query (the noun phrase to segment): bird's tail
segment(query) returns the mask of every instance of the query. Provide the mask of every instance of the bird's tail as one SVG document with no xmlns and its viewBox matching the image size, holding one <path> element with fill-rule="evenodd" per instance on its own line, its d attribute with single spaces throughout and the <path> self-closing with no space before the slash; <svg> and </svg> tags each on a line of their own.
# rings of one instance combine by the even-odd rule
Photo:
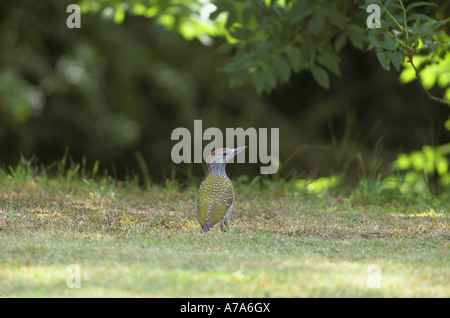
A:
<svg viewBox="0 0 450 318">
<path fill-rule="evenodd" d="M 204 232 L 208 232 L 214 225 L 214 223 L 208 223 L 204 225 L 201 225 L 202 231 Z"/>
</svg>

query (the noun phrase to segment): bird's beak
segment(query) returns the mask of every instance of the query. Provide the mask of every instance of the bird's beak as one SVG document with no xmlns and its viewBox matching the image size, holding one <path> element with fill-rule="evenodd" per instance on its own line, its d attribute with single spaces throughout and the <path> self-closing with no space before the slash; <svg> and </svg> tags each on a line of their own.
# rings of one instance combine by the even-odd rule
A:
<svg viewBox="0 0 450 318">
<path fill-rule="evenodd" d="M 233 149 L 233 152 L 230 152 L 229 157 L 227 158 L 226 162 L 228 162 L 240 152 L 244 150 L 246 147 L 247 146 L 242 146 L 244 147 L 241 147 Z"/>
</svg>

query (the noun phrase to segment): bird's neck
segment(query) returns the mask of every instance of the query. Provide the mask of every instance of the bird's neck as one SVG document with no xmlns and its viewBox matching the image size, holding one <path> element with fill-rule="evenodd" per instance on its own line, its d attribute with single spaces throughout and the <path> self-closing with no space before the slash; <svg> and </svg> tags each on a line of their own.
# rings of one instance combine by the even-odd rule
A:
<svg viewBox="0 0 450 318">
<path fill-rule="evenodd" d="M 210 174 L 217 174 L 222 176 L 227 177 L 226 171 L 225 168 L 226 165 L 221 163 L 212 163 L 208 166 L 208 170 Z"/>
</svg>

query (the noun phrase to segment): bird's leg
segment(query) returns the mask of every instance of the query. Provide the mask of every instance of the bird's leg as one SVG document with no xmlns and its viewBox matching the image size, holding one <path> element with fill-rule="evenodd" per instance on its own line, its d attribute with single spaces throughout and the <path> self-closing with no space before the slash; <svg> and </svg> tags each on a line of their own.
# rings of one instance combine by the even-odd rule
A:
<svg viewBox="0 0 450 318">
<path fill-rule="evenodd" d="M 222 221 L 219 225 L 219 226 L 223 233 L 224 232 L 225 232 L 229 230 L 229 228 L 227 222 L 228 221 Z M 226 227 L 226 229 L 224 228 Z M 224 226 L 225 224 L 225 227 Z"/>
</svg>

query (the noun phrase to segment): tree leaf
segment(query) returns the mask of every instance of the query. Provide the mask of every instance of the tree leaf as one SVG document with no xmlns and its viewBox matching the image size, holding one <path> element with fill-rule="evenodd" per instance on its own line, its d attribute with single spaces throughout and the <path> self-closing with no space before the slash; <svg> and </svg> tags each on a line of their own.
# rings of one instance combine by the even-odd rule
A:
<svg viewBox="0 0 450 318">
<path fill-rule="evenodd" d="M 322 11 L 326 17 L 330 24 L 340 27 L 341 27 L 345 24 L 346 20 L 347 20 L 345 15 L 339 10 L 335 7 L 335 5 L 329 2 L 325 2 L 322 8 Z"/>
<path fill-rule="evenodd" d="M 261 73 L 257 71 L 251 73 L 251 77 L 253 84 L 255 87 L 259 95 L 263 90 L 264 88 L 264 79 Z"/>
<path fill-rule="evenodd" d="M 389 52 L 387 53 L 390 60 L 397 71 L 399 71 L 401 64 L 401 63 L 404 59 L 404 57 L 402 53 L 400 52 Z"/>
<path fill-rule="evenodd" d="M 237 45 L 236 43 L 225 43 L 223 44 L 216 50 L 220 53 L 228 53 L 234 49 Z"/>
<path fill-rule="evenodd" d="M 435 20 L 430 17 L 423 14 L 413 14 L 407 17 L 407 21 L 418 20 L 432 21 L 435 22 Z"/>
<path fill-rule="evenodd" d="M 231 89 L 232 88 L 239 87 L 243 85 L 245 81 L 247 74 L 246 72 L 240 72 L 238 73 L 233 75 L 231 78 L 229 84 Z"/>
<path fill-rule="evenodd" d="M 302 54 L 299 48 L 291 46 L 287 46 L 284 51 L 293 70 L 295 71 L 299 71 L 302 66 Z"/>
<path fill-rule="evenodd" d="M 147 7 L 145 5 L 141 4 L 137 3 L 139 4 L 135 4 L 132 8 L 133 13 L 137 15 L 144 15 L 147 9 Z"/>
<path fill-rule="evenodd" d="M 125 17 L 125 12 L 122 8 L 121 6 L 116 6 L 116 8 L 114 17 L 114 21 L 117 25 L 118 24 L 122 23 Z"/>
<path fill-rule="evenodd" d="M 329 89 L 330 84 L 329 81 L 329 76 L 327 72 L 321 67 L 317 65 L 313 64 L 311 67 L 311 72 L 313 77 L 319 85 L 326 89 Z"/>
<path fill-rule="evenodd" d="M 309 67 L 314 64 L 316 57 L 316 41 L 311 37 L 305 37 L 302 39 L 301 48 L 302 56 L 303 56 L 308 67 Z"/>
<path fill-rule="evenodd" d="M 237 18 L 236 11 L 234 10 L 230 10 L 228 14 L 227 20 L 225 26 L 228 30 L 229 30 L 236 20 Z"/>
<path fill-rule="evenodd" d="M 336 52 L 340 52 L 341 50 L 345 45 L 347 41 L 347 34 L 344 32 L 343 32 L 339 34 L 334 43 L 334 47 Z"/>
<path fill-rule="evenodd" d="M 263 62 L 259 65 L 261 65 L 262 73 L 264 80 L 265 83 L 267 84 L 266 89 L 269 90 L 276 87 L 276 83 L 277 84 L 275 71 L 272 65 Z"/>
<path fill-rule="evenodd" d="M 371 42 L 371 43 L 377 52 L 383 51 L 382 50 L 380 43 L 380 40 L 379 42 L 378 38 L 375 37 Z"/>
<path fill-rule="evenodd" d="M 296 24 L 303 20 L 314 12 L 314 2 L 308 1 L 295 1 L 288 17 L 289 20 L 292 24 Z"/>
<path fill-rule="evenodd" d="M 390 62 L 388 57 L 385 53 L 379 52 L 376 55 L 381 66 L 386 70 L 390 70 Z"/>
<path fill-rule="evenodd" d="M 279 55 L 274 58 L 273 63 L 274 66 L 277 73 L 280 77 L 283 82 L 288 82 L 290 75 L 291 71 L 290 66 L 288 63 L 282 56 Z"/>
<path fill-rule="evenodd" d="M 309 21 L 308 25 L 308 29 L 314 33 L 316 33 L 320 31 L 323 27 L 325 24 L 325 18 L 322 12 L 321 11 L 317 11 L 312 17 Z"/>
<path fill-rule="evenodd" d="M 322 65 L 324 66 L 330 71 L 339 76 L 341 75 L 340 69 L 339 66 L 339 57 L 328 52 L 324 52 L 317 57 L 317 61 Z"/>
<path fill-rule="evenodd" d="M 384 40 L 382 43 L 384 49 L 385 48 L 387 50 L 392 51 L 396 50 L 399 45 L 394 36 L 387 32 L 383 34 Z"/>
<path fill-rule="evenodd" d="M 408 11 L 416 7 L 421 6 L 433 6 L 438 7 L 438 5 L 434 3 L 428 2 L 416 2 L 412 3 L 406 7 L 406 11 Z"/>
<path fill-rule="evenodd" d="M 353 46 L 361 50 L 363 50 L 364 46 L 364 42 L 367 38 L 365 34 L 365 31 L 359 26 L 355 24 L 351 24 L 346 27 L 348 36 Z"/>
<path fill-rule="evenodd" d="M 429 21 L 429 22 L 424 23 L 420 29 L 419 34 L 420 37 L 422 37 L 432 32 L 441 26 L 447 23 L 450 19 L 450 18 L 447 18 L 447 19 L 434 22 Z"/>
</svg>

